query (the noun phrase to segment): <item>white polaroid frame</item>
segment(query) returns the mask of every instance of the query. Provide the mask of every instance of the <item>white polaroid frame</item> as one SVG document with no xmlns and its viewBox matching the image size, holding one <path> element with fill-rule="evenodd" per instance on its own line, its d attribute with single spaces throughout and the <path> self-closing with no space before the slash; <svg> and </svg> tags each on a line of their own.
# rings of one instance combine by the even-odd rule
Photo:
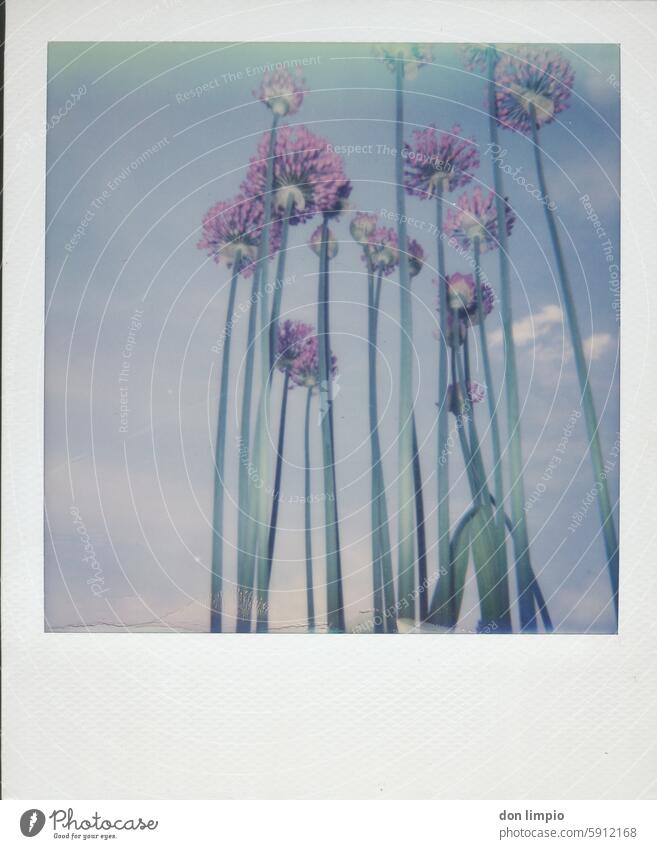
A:
<svg viewBox="0 0 657 849">
<path fill-rule="evenodd" d="M 657 532 L 657 332 L 657 265 L 654 247 L 657 224 L 656 5 L 652 2 L 477 2 L 338 0 L 111 0 L 10 0 L 7 12 L 5 141 L 2 644 L 3 676 L 3 769 L 5 798 L 653 798 L 657 787 L 654 753 L 657 687 L 654 671 L 657 642 L 655 539 Z M 346 636 L 341 637 L 141 634 L 45 634 L 43 624 L 43 358 L 46 44 L 58 40 L 102 41 L 201 40 L 620 43 L 622 68 L 622 358 L 621 591 L 619 636 Z M 35 140 L 27 156 L 20 144 L 22 137 Z"/>
</svg>

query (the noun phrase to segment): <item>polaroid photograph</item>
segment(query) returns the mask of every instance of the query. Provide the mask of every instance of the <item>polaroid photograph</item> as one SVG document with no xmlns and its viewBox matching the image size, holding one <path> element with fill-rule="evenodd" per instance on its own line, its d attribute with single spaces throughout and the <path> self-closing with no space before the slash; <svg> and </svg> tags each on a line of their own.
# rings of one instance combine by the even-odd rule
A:
<svg viewBox="0 0 657 849">
<path fill-rule="evenodd" d="M 655 473 L 655 196 L 655 2 L 567 2 L 219 3 L 202 0 L 119 0 L 113 4 L 9 2 L 5 54 L 2 662 L 4 814 L 11 838 L 124 837 L 117 822 L 133 822 L 144 840 L 209 841 L 218 800 L 226 800 L 228 834 L 241 827 L 229 800 L 471 800 L 481 817 L 459 807 L 473 843 L 545 836 L 586 840 L 587 834 L 514 834 L 519 829 L 618 828 L 630 846 L 650 845 L 655 808 L 621 806 L 607 813 L 603 801 L 655 799 Z M 385 814 L 367 838 L 386 844 L 396 832 Z M 437 812 L 423 808 L 408 835 L 420 840 Z M 456 812 L 444 807 L 446 835 L 462 837 Z M 276 833 L 286 832 L 284 808 L 270 809 Z M 264 817 L 254 817 L 253 839 L 269 840 Z"/>
</svg>

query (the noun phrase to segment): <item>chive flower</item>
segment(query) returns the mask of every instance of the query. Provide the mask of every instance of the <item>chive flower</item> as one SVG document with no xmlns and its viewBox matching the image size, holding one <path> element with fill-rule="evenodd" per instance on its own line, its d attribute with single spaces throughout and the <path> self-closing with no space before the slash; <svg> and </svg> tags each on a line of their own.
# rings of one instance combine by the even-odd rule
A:
<svg viewBox="0 0 657 849">
<path fill-rule="evenodd" d="M 236 270 L 246 277 L 251 275 L 255 267 L 259 245 L 264 223 L 264 208 L 261 198 L 247 198 L 240 194 L 230 201 L 221 201 L 210 208 L 203 218 L 202 227 L 202 237 L 196 246 L 205 251 L 217 262 L 224 262 L 228 268 L 232 268 L 234 260 L 239 252 L 241 266 Z M 280 244 L 280 224 L 275 223 L 270 228 L 269 242 L 270 254 L 274 256 Z"/>
<path fill-rule="evenodd" d="M 273 202 L 274 214 L 279 217 L 289 210 L 289 224 L 297 224 L 309 220 L 316 214 L 337 214 L 344 209 L 352 186 L 345 175 L 342 157 L 332 151 L 327 141 L 302 126 L 293 127 L 283 126 L 277 130 L 274 147 L 273 178 Z M 269 154 L 270 135 L 267 131 L 258 145 L 256 156 L 251 158 L 241 190 L 249 197 L 262 196 L 266 190 L 267 158 Z"/>
<path fill-rule="evenodd" d="M 411 278 L 415 277 L 421 272 L 424 265 L 425 257 L 424 250 L 418 241 L 414 239 L 410 239 L 408 242 L 408 254 L 409 274 Z"/>
<path fill-rule="evenodd" d="M 275 115 L 282 117 L 293 115 L 299 110 L 303 101 L 305 81 L 301 77 L 298 67 L 294 75 L 284 69 L 277 69 L 273 71 L 264 73 L 259 89 L 253 91 L 253 95 L 268 106 Z"/>
<path fill-rule="evenodd" d="M 386 65 L 388 69 L 395 73 L 399 62 L 403 62 L 403 72 L 406 79 L 411 80 L 415 79 L 420 68 L 433 60 L 431 45 L 427 44 L 407 43 L 381 43 L 372 45 L 373 54 Z"/>
<path fill-rule="evenodd" d="M 370 262 L 373 270 L 380 273 L 384 276 L 390 276 L 399 263 L 399 257 L 398 238 L 395 229 L 384 227 L 377 227 L 370 235 L 364 245 L 363 259 Z"/>
<path fill-rule="evenodd" d="M 308 340 L 314 332 L 314 328 L 310 325 L 303 322 L 288 319 L 282 323 L 279 332 L 276 355 L 276 366 L 281 372 L 293 369 L 297 360 L 301 355 Z"/>
<path fill-rule="evenodd" d="M 376 229 L 378 221 L 376 214 L 371 213 L 357 212 L 354 216 L 350 224 L 350 232 L 354 240 L 361 245 L 365 245 L 370 237 Z"/>
<path fill-rule="evenodd" d="M 502 127 L 529 134 L 532 128 L 531 112 L 533 107 L 537 127 L 553 122 L 557 114 L 568 108 L 571 90 L 574 82 L 574 72 L 569 62 L 558 53 L 541 47 L 528 46 L 514 49 L 514 55 L 506 54 L 497 63 L 495 75 L 497 120 Z"/>
<path fill-rule="evenodd" d="M 424 199 L 434 197 L 443 192 L 450 191 L 465 185 L 473 179 L 471 172 L 479 166 L 480 162 L 477 146 L 472 139 L 466 139 L 461 136 L 462 130 L 461 125 L 455 124 L 449 132 L 438 133 L 434 125 L 418 130 L 413 131 L 411 144 L 405 143 L 402 155 L 405 161 L 404 176 L 405 187 L 408 194 Z"/>
<path fill-rule="evenodd" d="M 494 44 L 486 43 L 471 43 L 463 46 L 461 50 L 464 66 L 469 71 L 485 73 L 488 71 L 489 61 L 491 57 L 496 62 L 500 56 Z"/>
<path fill-rule="evenodd" d="M 294 384 L 312 389 L 320 383 L 319 362 L 319 341 L 317 335 L 306 337 L 294 360 L 293 364 L 290 370 L 290 376 Z M 330 377 L 334 378 L 337 374 L 337 357 L 331 352 Z"/>
<path fill-rule="evenodd" d="M 493 191 L 485 194 L 480 187 L 476 187 L 470 196 L 465 192 L 458 199 L 455 207 L 448 209 L 444 229 L 445 233 L 450 237 L 450 243 L 454 242 L 466 250 L 470 250 L 475 239 L 479 239 L 479 248 L 482 253 L 497 248 L 499 244 L 498 223 L 496 197 Z M 515 221 L 515 217 L 505 197 L 505 218 L 506 234 L 510 235 Z"/>
<path fill-rule="evenodd" d="M 322 227 L 320 224 L 313 232 L 308 243 L 312 251 L 319 257 L 321 253 L 322 243 Z M 328 255 L 329 259 L 333 259 L 337 256 L 339 247 L 338 242 L 330 228 L 328 231 Z"/>
</svg>

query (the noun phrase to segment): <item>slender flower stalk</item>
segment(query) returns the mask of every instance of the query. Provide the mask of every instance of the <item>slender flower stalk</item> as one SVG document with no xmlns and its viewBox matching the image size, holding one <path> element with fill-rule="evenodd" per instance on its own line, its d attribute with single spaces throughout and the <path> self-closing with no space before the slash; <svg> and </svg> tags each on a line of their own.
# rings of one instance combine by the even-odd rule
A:
<svg viewBox="0 0 657 849">
<path fill-rule="evenodd" d="M 313 581 L 311 523 L 311 478 L 310 455 L 310 416 L 312 397 L 320 383 L 320 370 L 319 366 L 320 348 L 320 339 L 316 336 L 312 336 L 306 340 L 290 371 L 290 376 L 293 384 L 307 388 L 304 444 L 305 464 L 304 471 L 305 493 L 305 537 L 308 626 L 309 632 L 315 629 L 315 615 Z M 337 359 L 331 352 L 329 362 L 330 375 L 332 379 L 337 373 Z"/>
<path fill-rule="evenodd" d="M 269 236 L 271 221 L 275 141 L 280 115 L 274 110 L 269 140 L 266 167 L 265 190 L 262 195 L 264 207 L 263 226 L 255 275 L 251 313 L 254 318 L 253 327 L 250 314 L 247 359 L 247 368 L 250 364 L 250 374 L 245 374 L 244 398 L 242 410 L 242 431 L 241 450 L 243 454 L 238 483 L 238 499 L 242 531 L 238 561 L 238 615 L 237 628 L 239 632 L 250 631 L 256 562 L 258 566 L 258 580 L 257 597 L 260 610 L 269 606 L 265 588 L 267 532 L 266 508 L 268 473 L 268 460 L 266 446 L 266 421 L 268 414 L 270 387 L 270 353 L 267 329 L 269 318 L 266 273 L 266 263 L 269 251 Z M 248 461 L 251 395 L 252 391 L 255 339 L 255 317 L 258 301 L 260 305 L 261 337 L 261 367 L 263 384 L 261 390 L 254 435 L 253 458 L 259 477 L 260 488 L 253 490 L 248 471 Z M 240 536 L 238 519 L 238 541 Z"/>
<path fill-rule="evenodd" d="M 404 53 L 400 52 L 396 66 L 396 167 L 397 231 L 399 252 L 400 308 L 399 444 L 399 488 L 398 589 L 399 603 L 404 605 L 404 617 L 415 622 L 415 550 L 413 532 L 413 499 L 414 495 L 412 426 L 413 416 L 412 308 L 408 263 L 404 183 L 403 135 L 404 131 L 403 97 L 404 91 Z"/>
<path fill-rule="evenodd" d="M 619 583 L 618 542 L 604 464 L 599 431 L 599 425 L 589 379 L 589 370 L 584 352 L 579 324 L 571 284 L 566 265 L 553 209 L 550 204 L 545 204 L 544 208 L 549 232 L 556 261 L 562 295 L 569 327 L 580 389 L 589 442 L 589 447 L 598 495 L 599 509 L 611 586 L 615 615 L 618 619 L 618 587 Z M 539 125 L 535 104 L 530 104 L 530 115 L 532 136 L 539 187 L 545 198 L 549 198 L 542 158 L 542 150 L 538 133 Z"/>
<path fill-rule="evenodd" d="M 437 476 L 438 498 L 438 564 L 440 576 L 447 576 L 450 572 L 453 563 L 450 551 L 449 471 L 449 432 L 447 398 L 449 349 L 447 331 L 447 290 L 444 245 L 442 238 L 443 226 L 443 198 L 442 185 L 436 190 L 436 212 L 438 271 L 439 311 L 440 331 L 439 344 L 438 401 L 438 463 Z"/>
<path fill-rule="evenodd" d="M 484 297 L 481 275 L 480 260 L 480 237 L 476 236 L 473 241 L 474 252 L 477 312 L 485 380 L 487 387 L 488 405 L 491 424 L 491 437 L 493 452 L 493 468 L 496 511 L 495 510 L 500 560 L 505 576 L 507 572 L 504 497 L 501 445 L 496 399 L 486 331 Z"/>
<path fill-rule="evenodd" d="M 266 590 L 268 594 L 270 588 L 276 537 L 279 507 L 285 434 L 289 383 L 289 373 L 286 368 L 283 377 L 284 381 L 283 385 L 278 436 L 276 466 L 275 471 L 271 515 L 268 532 L 267 555 L 267 567 Z M 268 605 L 258 606 L 257 613 L 257 632 L 268 632 L 269 616 Z"/>
<path fill-rule="evenodd" d="M 270 362 L 274 363 L 279 330 L 279 322 L 285 274 L 285 268 L 287 256 L 287 248 L 290 222 L 293 206 L 293 197 L 291 193 L 287 199 L 281 225 L 281 243 L 279 251 L 275 283 L 272 302 L 272 307 L 269 332 L 270 344 Z"/>
<path fill-rule="evenodd" d="M 443 206 L 445 193 L 467 184 L 472 178 L 471 172 L 479 166 L 479 152 L 473 141 L 462 137 L 461 127 L 457 124 L 448 132 L 439 133 L 433 125 L 413 132 L 412 142 L 405 145 L 404 156 L 406 161 L 405 180 L 407 194 L 423 199 L 436 199 L 437 248 L 440 322 L 438 383 L 438 467 L 437 472 L 438 504 L 438 566 L 440 575 L 447 576 L 453 564 L 450 549 L 448 411 L 446 403 L 449 365 L 449 344 L 447 327 L 448 313 L 446 301 L 446 269 L 443 238 Z M 420 597 L 426 601 L 426 593 Z M 420 582 L 424 579 L 421 573 Z"/>
<path fill-rule="evenodd" d="M 224 333 L 216 443 L 214 485 L 212 561 L 211 584 L 211 608 L 210 629 L 212 633 L 222 632 L 223 575 L 223 540 L 225 454 L 228 390 L 230 370 L 230 351 L 232 331 L 232 317 L 234 312 L 237 284 L 241 266 L 241 253 L 238 248 L 235 254 L 231 278 Z"/>
<path fill-rule="evenodd" d="M 378 426 L 377 370 L 376 366 L 377 356 L 376 346 L 377 326 L 377 313 L 375 309 L 375 284 L 371 262 L 368 262 L 368 277 L 367 281 L 368 297 L 368 349 L 369 387 L 369 417 L 372 473 L 371 478 L 371 498 L 372 556 L 374 613 L 374 632 L 383 632 L 385 627 L 384 616 L 383 583 L 383 575 L 381 549 L 381 508 L 380 501 L 382 494 L 379 490 L 382 477 L 380 444 Z M 380 270 L 377 276 L 377 290 L 380 285 L 382 273 Z"/>
<path fill-rule="evenodd" d="M 272 507 L 268 530 L 266 592 L 268 594 L 271 581 L 279 509 L 288 397 L 288 389 L 299 381 L 294 372 L 299 367 L 303 367 L 307 358 L 307 346 L 314 328 L 302 322 L 286 320 L 280 330 L 274 355 L 275 366 L 283 375 L 283 381 L 273 493 Z M 265 633 L 268 629 L 268 605 L 259 606 L 257 613 L 258 619 L 258 631 Z"/>
<path fill-rule="evenodd" d="M 395 611 L 395 594 L 387 507 L 378 422 L 377 362 L 378 356 L 378 324 L 382 279 L 391 275 L 399 264 L 399 255 L 396 232 L 390 228 L 377 226 L 377 216 L 359 212 L 352 220 L 350 227 L 352 236 L 362 247 L 362 258 L 367 267 L 368 321 L 369 412 L 371 457 L 371 507 L 374 611 L 374 630 L 396 631 L 395 617 L 390 612 Z"/>
<path fill-rule="evenodd" d="M 307 610 L 308 631 L 312 632 L 315 627 L 315 615 L 313 581 L 312 542 L 311 524 L 312 520 L 311 495 L 310 437 L 310 415 L 313 390 L 313 386 L 308 386 L 307 393 L 305 414 L 304 437 L 304 517 L 305 530 L 304 534 L 305 544 L 306 578 Z"/>
<path fill-rule="evenodd" d="M 509 434 L 509 457 L 511 517 L 513 525 L 512 535 L 515 555 L 520 623 L 522 632 L 536 632 L 536 614 L 533 587 L 534 580 L 529 551 L 529 538 L 525 510 L 525 506 L 518 383 L 515 347 L 513 331 L 512 302 L 507 235 L 506 227 L 498 227 L 499 251 L 501 315 L 504 337 L 506 403 Z M 498 56 L 492 47 L 488 52 L 488 101 L 490 140 L 492 145 L 499 147 L 497 120 L 495 71 Z M 505 221 L 505 197 L 501 169 L 493 167 L 494 187 L 498 221 Z"/>
<path fill-rule="evenodd" d="M 327 571 L 327 616 L 329 630 L 335 632 L 345 632 L 345 623 L 338 518 L 332 407 L 332 378 L 330 372 L 329 277 L 329 235 L 328 216 L 324 215 L 322 225 L 319 275 L 318 306 L 319 365 L 320 387 L 320 408 L 325 495 L 325 524 Z"/>
</svg>

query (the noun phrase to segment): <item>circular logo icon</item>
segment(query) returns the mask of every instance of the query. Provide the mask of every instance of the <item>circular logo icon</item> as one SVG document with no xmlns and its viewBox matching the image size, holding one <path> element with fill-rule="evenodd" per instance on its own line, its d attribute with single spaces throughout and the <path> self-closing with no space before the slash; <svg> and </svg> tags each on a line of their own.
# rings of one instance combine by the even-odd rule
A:
<svg viewBox="0 0 657 849">
<path fill-rule="evenodd" d="M 23 835 L 27 837 L 32 837 L 36 835 L 41 831 L 45 824 L 46 819 L 45 815 L 41 810 L 35 809 L 29 809 L 22 814 L 20 821 L 20 828 Z"/>
</svg>

